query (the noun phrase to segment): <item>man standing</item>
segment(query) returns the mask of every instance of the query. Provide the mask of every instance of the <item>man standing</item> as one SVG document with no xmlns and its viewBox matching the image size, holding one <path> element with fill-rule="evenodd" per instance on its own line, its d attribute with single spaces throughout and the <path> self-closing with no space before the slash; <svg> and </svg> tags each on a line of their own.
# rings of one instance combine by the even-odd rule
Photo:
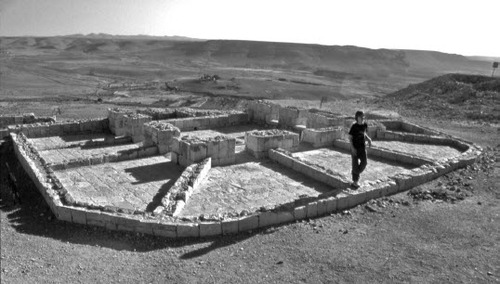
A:
<svg viewBox="0 0 500 284">
<path fill-rule="evenodd" d="M 367 131 L 368 127 L 364 120 L 364 113 L 361 111 L 356 111 L 355 118 L 356 122 L 351 126 L 349 133 L 349 139 L 351 147 L 352 167 L 352 177 L 353 181 L 352 185 L 355 189 L 360 187 L 359 180 L 360 174 L 363 172 L 367 165 L 367 154 L 365 146 L 366 141 L 371 148 L 372 142 L 371 138 L 367 135 Z"/>
</svg>

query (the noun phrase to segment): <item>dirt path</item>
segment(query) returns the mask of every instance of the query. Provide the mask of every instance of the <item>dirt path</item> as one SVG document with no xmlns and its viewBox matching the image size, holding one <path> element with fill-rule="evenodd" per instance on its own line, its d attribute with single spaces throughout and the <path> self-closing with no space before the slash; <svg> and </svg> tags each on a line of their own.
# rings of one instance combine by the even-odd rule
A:
<svg viewBox="0 0 500 284">
<path fill-rule="evenodd" d="M 492 126 L 474 127 L 455 125 L 449 126 L 431 121 L 414 121 L 437 127 L 482 145 L 488 152 L 474 167 L 446 175 L 414 190 L 425 194 L 415 200 L 408 192 L 377 200 L 343 213 L 233 236 L 191 240 L 171 240 L 149 236 L 108 231 L 54 220 L 41 198 L 28 181 L 21 185 L 22 205 L 14 205 L 1 171 L 1 283 L 498 283 L 500 279 L 500 188 L 500 146 L 498 142 L 498 129 Z M 445 202 L 436 197 L 437 188 L 450 193 L 462 192 L 466 198 L 449 199 Z M 1 153 L 0 163 L 13 158 L 7 153 Z M 25 177 L 18 173 L 18 178 L 24 181 Z"/>
</svg>

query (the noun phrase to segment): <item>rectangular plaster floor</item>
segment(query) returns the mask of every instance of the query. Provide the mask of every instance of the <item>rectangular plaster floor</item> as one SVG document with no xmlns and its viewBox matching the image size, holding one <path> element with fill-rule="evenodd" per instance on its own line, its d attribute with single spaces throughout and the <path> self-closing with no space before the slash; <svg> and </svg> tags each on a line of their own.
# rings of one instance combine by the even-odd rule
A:
<svg viewBox="0 0 500 284">
<path fill-rule="evenodd" d="M 411 142 L 393 141 L 378 141 L 376 140 L 372 142 L 374 146 L 385 149 L 398 151 L 432 160 L 437 160 L 447 158 L 451 158 L 457 156 L 459 156 L 462 152 L 457 149 L 450 146 L 443 145 L 439 145 L 423 144 Z"/>
<path fill-rule="evenodd" d="M 55 175 L 76 201 L 102 206 L 108 205 L 123 208 L 130 210 L 151 211 L 159 205 L 162 198 L 180 176 L 182 172 L 182 168 L 171 163 L 169 159 L 163 156 L 151 157 L 97 165 L 74 168 L 66 170 L 56 171 Z"/>
<path fill-rule="evenodd" d="M 92 134 L 69 135 L 59 136 L 55 136 L 36 138 L 31 138 L 29 139 L 38 150 L 39 151 L 61 148 L 65 148 L 82 144 L 90 140 L 99 141 L 104 141 L 106 137 L 114 137 L 114 134 L 98 133 L 90 133 Z"/>
<path fill-rule="evenodd" d="M 76 147 L 62 148 L 39 151 L 40 156 L 45 159 L 46 163 L 60 164 L 73 159 L 81 159 L 90 158 L 94 156 L 102 156 L 106 154 L 117 153 L 122 151 L 126 151 L 132 149 L 136 149 L 140 146 L 136 144 L 123 144 L 121 145 L 113 145 L 97 147 Z"/>
<path fill-rule="evenodd" d="M 330 192 L 336 189 L 307 177 L 300 173 L 285 167 L 271 160 L 257 160 L 244 151 L 237 154 L 236 164 L 225 166 L 213 167 L 204 181 L 198 189 L 194 191 L 180 216 L 197 216 L 204 214 L 239 213 L 243 210 L 254 211 L 263 206 L 272 206 L 292 202 L 300 196 L 307 196 L 316 197 L 323 193 Z"/>
<path fill-rule="evenodd" d="M 313 164 L 315 164 L 345 176 L 349 180 L 351 180 L 351 173 L 352 165 L 351 156 L 349 152 L 336 148 L 321 148 L 317 149 L 312 149 L 293 153 L 293 156 L 299 158 L 303 159 Z M 368 153 L 368 164 L 365 170 L 361 175 L 361 181 L 365 181 L 367 180 L 374 181 L 397 174 L 416 167 L 411 165 L 402 164 L 382 159 L 373 159 Z"/>
</svg>

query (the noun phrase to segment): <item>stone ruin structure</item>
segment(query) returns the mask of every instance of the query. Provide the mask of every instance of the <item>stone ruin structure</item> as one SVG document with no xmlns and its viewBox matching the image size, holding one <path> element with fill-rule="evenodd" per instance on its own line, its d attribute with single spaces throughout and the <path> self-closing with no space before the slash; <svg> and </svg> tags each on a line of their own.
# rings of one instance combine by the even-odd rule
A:
<svg viewBox="0 0 500 284">
<path fill-rule="evenodd" d="M 260 101 L 252 101 L 245 111 L 227 111 L 178 108 L 135 110 L 125 109 L 109 109 L 108 117 L 68 122 L 31 122 L 18 119 L 8 122 L 8 132 L 12 137 L 16 156 L 58 219 L 69 222 L 168 237 L 202 237 L 236 233 L 323 215 L 348 209 L 376 198 L 404 191 L 474 162 L 482 150 L 479 146 L 439 132 L 403 121 L 367 114 L 369 121 L 369 135 L 374 139 L 373 147 L 368 150 L 369 165 L 362 177 L 362 186 L 357 191 L 349 188 L 350 164 L 349 144 L 346 140 L 346 134 L 354 118 L 323 111 L 284 107 Z"/>
<path fill-rule="evenodd" d="M 48 117 L 37 117 L 32 113 L 24 113 L 26 114 L 6 115 L 0 115 L 0 139 L 8 135 L 10 131 L 6 128 L 10 125 L 27 124 L 32 124 L 42 122 L 56 122 L 56 116 Z"/>
</svg>

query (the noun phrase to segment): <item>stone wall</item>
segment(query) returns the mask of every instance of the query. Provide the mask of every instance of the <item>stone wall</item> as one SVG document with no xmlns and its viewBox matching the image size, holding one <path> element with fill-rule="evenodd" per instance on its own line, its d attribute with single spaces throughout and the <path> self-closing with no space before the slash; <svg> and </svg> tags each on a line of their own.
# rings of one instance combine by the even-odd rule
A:
<svg viewBox="0 0 500 284">
<path fill-rule="evenodd" d="M 8 127 L 8 131 L 15 133 L 22 133 L 30 138 L 70 135 L 94 133 L 105 133 L 109 131 L 109 120 L 105 117 L 100 119 L 95 119 L 81 120 L 69 122 L 44 123 L 40 123 L 17 125 Z"/>
<path fill-rule="evenodd" d="M 241 112 L 235 112 L 228 114 L 224 114 L 209 116 L 196 117 L 180 118 L 174 119 L 162 120 L 162 122 L 168 123 L 180 129 L 180 131 L 190 131 L 208 129 L 215 129 L 244 124 L 246 124 L 249 122 L 248 113 L 239 111 Z"/>
<path fill-rule="evenodd" d="M 426 164 L 433 163 L 433 161 L 408 154 L 392 150 L 388 150 L 376 147 L 375 145 L 371 147 L 367 148 L 368 157 L 374 156 L 375 157 L 379 157 L 387 160 L 405 164 L 412 165 L 420 166 Z M 341 140 L 335 140 L 333 144 L 335 147 L 349 151 L 351 146 L 349 142 Z"/>
<path fill-rule="evenodd" d="M 194 163 L 197 163 L 209 157 L 211 158 L 211 166 L 217 166 L 233 164 L 235 161 L 235 148 L 236 142 L 235 138 L 224 136 L 220 136 L 200 139 L 200 138 L 185 136 L 178 138 L 173 138 L 172 143 L 172 149 L 171 158 L 172 162 L 186 167 Z"/>
<path fill-rule="evenodd" d="M 32 113 L 26 113 L 28 114 L 10 115 L 0 115 L 0 129 L 5 128 L 10 125 L 24 124 L 43 123 L 52 122 L 52 123 L 56 121 L 56 117 L 55 116 L 45 117 L 37 117 Z"/>
<path fill-rule="evenodd" d="M 281 107 L 279 110 L 279 117 L 278 119 L 280 128 L 281 127 L 288 128 L 292 128 L 296 126 L 297 125 L 306 125 L 307 123 L 308 112 L 307 109 L 304 109 L 292 107 Z"/>
<path fill-rule="evenodd" d="M 139 114 L 125 114 L 123 115 L 119 115 L 117 118 L 119 122 L 116 128 L 116 135 L 120 136 L 122 135 L 127 136 L 131 136 L 134 143 L 140 142 L 144 140 L 144 124 L 153 120 L 150 116 Z"/>
<path fill-rule="evenodd" d="M 461 151 L 466 151 L 470 148 L 469 144 L 456 138 L 424 134 L 419 134 L 402 132 L 386 131 L 377 131 L 377 139 L 382 140 L 389 140 L 409 142 L 420 143 L 425 144 L 444 145 L 448 146 L 453 147 Z"/>
<path fill-rule="evenodd" d="M 407 132 L 416 134 L 433 135 L 443 135 L 440 132 L 411 123 L 399 120 L 379 120 L 379 122 L 385 126 L 386 130 L 398 132 Z"/>
<path fill-rule="evenodd" d="M 275 130 L 252 131 L 246 132 L 245 137 L 246 151 L 247 151 L 257 158 L 263 158 L 268 157 L 269 151 L 271 149 L 281 148 L 289 151 L 296 150 L 299 145 L 299 135 L 290 131 L 274 129 Z"/>
<path fill-rule="evenodd" d="M 45 123 L 53 123 L 57 120 L 55 116 L 47 117 L 37 117 L 32 113 L 26 113 L 28 114 L 8 115 L 0 115 L 0 139 L 9 135 L 10 130 L 7 127 L 11 126 L 12 131 L 19 131 L 21 124 Z"/>
<path fill-rule="evenodd" d="M 278 120 L 280 107 L 278 105 L 264 102 L 265 101 L 250 101 L 247 106 L 247 110 L 249 117 L 250 121 L 259 124 L 270 124 L 274 120 Z"/>
<path fill-rule="evenodd" d="M 334 126 L 339 126 L 343 127 L 347 118 L 346 116 L 338 115 L 332 113 L 321 111 L 312 111 L 310 110 L 307 114 L 307 125 L 306 123 L 307 128 L 322 128 Z"/>
<path fill-rule="evenodd" d="M 172 119 L 177 118 L 177 113 L 175 108 L 149 108 L 145 110 L 137 110 L 137 113 L 140 114 L 146 115 L 151 117 L 153 121 L 155 120 L 159 120 Z"/>
<path fill-rule="evenodd" d="M 116 134 L 117 128 L 123 128 L 123 116 L 127 114 L 131 114 L 135 113 L 133 111 L 129 109 L 113 108 L 114 109 L 108 108 L 109 129 L 111 133 L 120 136 L 124 133 Z"/>
<path fill-rule="evenodd" d="M 145 139 L 143 145 L 147 146 L 156 145 L 161 155 L 165 154 L 171 151 L 171 147 L 172 143 L 174 137 L 180 137 L 180 129 L 170 124 L 159 121 L 153 121 L 145 124 L 144 127 L 144 135 Z"/>
<path fill-rule="evenodd" d="M 166 195 L 162 198 L 161 203 L 154 211 L 155 215 L 163 214 L 171 216 L 178 216 L 194 191 L 197 190 L 202 181 L 204 180 L 211 168 L 211 158 L 209 157 L 204 159 L 199 163 L 193 164 L 185 168 L 181 176 L 169 190 Z"/>
<path fill-rule="evenodd" d="M 331 145 L 333 145 L 334 140 L 343 138 L 344 132 L 342 127 L 327 127 L 329 128 L 307 129 L 303 129 L 301 136 L 301 141 L 309 143 L 313 145 L 313 147 L 321 147 Z"/>
<path fill-rule="evenodd" d="M 177 108 L 175 109 L 176 113 L 176 118 L 181 118 L 200 117 L 215 116 L 227 114 L 230 113 L 227 111 L 215 110 L 195 109 L 182 107 L 184 108 Z"/>
<path fill-rule="evenodd" d="M 105 209 L 89 207 L 84 204 L 71 204 L 71 198 L 54 175 L 50 166 L 44 163 L 23 134 L 13 134 L 14 150 L 19 161 L 45 199 L 54 214 L 59 220 L 81 224 L 105 227 L 110 230 L 128 231 L 172 238 L 202 237 L 243 232 L 256 229 L 324 215 L 354 207 L 371 199 L 393 194 L 406 190 L 462 167 L 472 164 L 481 153 L 481 148 L 470 144 L 468 149 L 458 157 L 441 160 L 432 164 L 424 164 L 417 168 L 386 178 L 371 182 L 355 191 L 349 191 L 341 189 L 333 190 L 316 197 L 299 198 L 294 201 L 271 208 L 266 208 L 253 212 L 242 212 L 236 215 L 217 217 L 196 216 L 180 219 L 173 216 L 142 214 L 126 214 L 114 211 L 109 212 Z M 296 167 L 298 171 L 307 173 L 315 166 L 307 165 L 299 160 Z M 176 205 L 182 206 L 180 201 L 184 202 L 187 195 L 180 190 L 174 199 Z M 211 163 L 205 163 L 204 167 L 192 169 L 194 173 L 208 172 L 205 167 Z M 193 176 L 188 179 L 193 185 L 197 180 Z M 283 151 L 279 157 L 288 156 Z M 279 152 L 271 150 L 271 156 Z M 292 168 L 296 161 L 292 159 Z M 287 164 L 289 159 L 282 164 Z M 280 158 L 274 158 L 279 162 Z"/>
</svg>

